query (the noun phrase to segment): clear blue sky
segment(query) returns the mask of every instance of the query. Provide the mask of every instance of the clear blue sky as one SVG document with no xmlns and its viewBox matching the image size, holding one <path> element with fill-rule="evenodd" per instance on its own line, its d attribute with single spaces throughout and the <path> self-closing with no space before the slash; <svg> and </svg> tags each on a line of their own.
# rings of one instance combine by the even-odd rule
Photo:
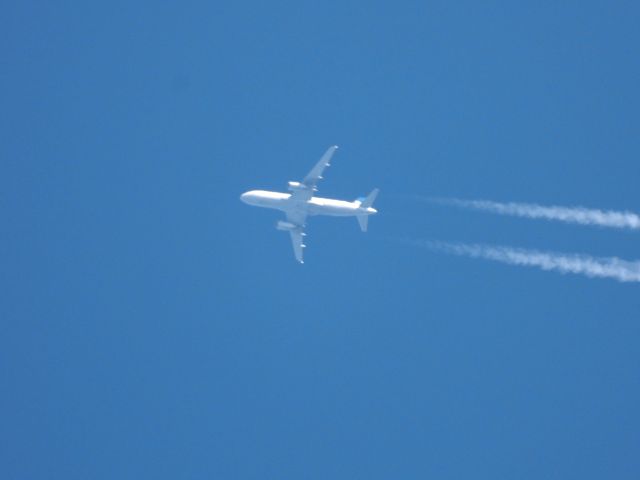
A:
<svg viewBox="0 0 640 480">
<path fill-rule="evenodd" d="M 8 479 L 428 479 L 637 479 L 640 474 L 640 286 L 442 255 L 399 243 L 397 237 L 483 243 L 640 259 L 639 234 L 498 217 L 413 202 L 412 194 L 640 210 L 640 64 L 637 2 L 289 2 L 13 1 L 0 6 L 0 215 L 2 219 L 0 286 L 0 477 Z M 242 205 L 238 195 L 249 188 L 284 189 L 288 180 L 299 180 L 331 143 L 341 145 L 320 193 L 350 200 L 380 186 L 377 216 L 363 235 L 353 219 L 312 218 L 304 267 L 295 263 L 287 235 L 274 229 L 279 214 Z"/>
</svg>

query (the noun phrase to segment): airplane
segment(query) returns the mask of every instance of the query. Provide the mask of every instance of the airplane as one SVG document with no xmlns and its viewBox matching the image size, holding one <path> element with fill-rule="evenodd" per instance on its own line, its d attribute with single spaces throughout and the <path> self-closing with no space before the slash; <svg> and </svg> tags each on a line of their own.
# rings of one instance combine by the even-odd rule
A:
<svg viewBox="0 0 640 480">
<path fill-rule="evenodd" d="M 276 225 L 277 230 L 289 231 L 296 260 L 303 264 L 303 250 L 306 246 L 303 241 L 305 235 L 304 231 L 307 217 L 315 215 L 346 216 L 355 216 L 363 232 L 367 232 L 368 220 L 369 216 L 378 213 L 372 206 L 380 189 L 375 189 L 366 197 L 362 197 L 352 202 L 313 196 L 317 189 L 316 185 L 322 179 L 322 175 L 326 167 L 330 166 L 330 161 L 339 146 L 331 146 L 324 154 L 313 168 L 301 182 L 292 181 L 288 182 L 288 189 L 293 193 L 286 193 L 258 190 L 254 190 L 243 193 L 240 197 L 241 201 L 249 205 L 280 210 L 286 214 L 286 221 L 278 221 Z"/>
</svg>

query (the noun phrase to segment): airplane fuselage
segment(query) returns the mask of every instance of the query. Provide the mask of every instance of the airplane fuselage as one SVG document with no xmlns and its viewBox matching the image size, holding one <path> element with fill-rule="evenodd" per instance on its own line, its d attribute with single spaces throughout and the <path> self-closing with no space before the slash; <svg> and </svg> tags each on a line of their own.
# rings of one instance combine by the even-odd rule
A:
<svg viewBox="0 0 640 480">
<path fill-rule="evenodd" d="M 308 215 L 350 216 L 369 215 L 377 213 L 377 210 L 371 207 L 363 208 L 358 201 L 351 202 L 347 201 L 317 197 L 313 197 L 305 203 L 303 207 Z M 300 208 L 300 206 L 294 204 L 290 199 L 292 194 L 260 190 L 252 190 L 241 195 L 241 200 L 249 205 L 280 210 L 286 212 L 296 208 Z"/>
<path fill-rule="evenodd" d="M 372 207 L 380 189 L 375 188 L 366 196 L 351 202 L 341 200 L 318 197 L 313 195 L 317 190 L 317 184 L 323 178 L 322 174 L 329 165 L 333 155 L 338 147 L 334 145 L 329 148 L 302 181 L 288 181 L 289 193 L 260 190 L 252 190 L 244 193 L 239 197 L 244 203 L 255 206 L 279 210 L 285 213 L 286 220 L 281 220 L 276 223 L 276 229 L 288 232 L 290 237 L 295 257 L 299 263 L 304 263 L 303 257 L 306 221 L 308 216 L 323 215 L 345 217 L 355 217 L 362 232 L 367 232 L 369 216 L 376 214 L 377 210 Z"/>
</svg>

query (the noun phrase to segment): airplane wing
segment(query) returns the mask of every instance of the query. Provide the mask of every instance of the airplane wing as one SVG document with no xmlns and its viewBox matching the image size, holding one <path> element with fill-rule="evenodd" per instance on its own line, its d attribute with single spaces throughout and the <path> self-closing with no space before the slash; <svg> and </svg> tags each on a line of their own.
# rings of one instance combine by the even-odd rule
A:
<svg viewBox="0 0 640 480">
<path fill-rule="evenodd" d="M 330 161 L 338 147 L 333 146 L 328 149 L 317 163 L 293 192 L 291 199 L 294 203 L 293 208 L 286 213 L 287 219 L 290 227 L 286 228 L 290 234 L 295 257 L 298 262 L 303 263 L 303 250 L 305 246 L 303 242 L 305 234 L 304 229 L 307 214 L 306 210 L 302 205 L 311 199 L 316 189 L 316 185 L 322 178 L 322 174 L 326 168 L 330 165 Z"/>
<path fill-rule="evenodd" d="M 322 175 L 326 167 L 330 166 L 330 161 L 335 152 L 338 148 L 338 146 L 331 146 L 307 175 L 301 183 L 303 187 L 296 190 L 292 193 L 292 201 L 302 203 L 308 201 L 316 190 L 317 183 L 323 178 Z"/>
<path fill-rule="evenodd" d="M 289 229 L 291 239 L 295 257 L 298 262 L 303 263 L 303 250 L 305 246 L 303 242 L 305 234 L 304 231 L 304 225 L 306 218 L 304 211 L 291 211 L 286 214 L 288 222 L 296 227 Z"/>
<path fill-rule="evenodd" d="M 307 216 L 305 211 L 301 209 L 296 209 L 294 210 L 290 210 L 286 212 L 286 217 L 288 222 L 299 227 L 303 229 L 305 225 L 306 220 L 306 216 Z"/>
<path fill-rule="evenodd" d="M 301 228 L 289 231 L 290 234 L 295 257 L 298 262 L 304 263 L 303 258 L 303 250 L 305 246 L 303 243 L 303 238 L 304 234 Z"/>
<path fill-rule="evenodd" d="M 338 148 L 338 146 L 331 146 L 324 154 L 318 162 L 313 168 L 307 175 L 304 179 L 302 183 L 308 187 L 313 188 L 315 187 L 319 180 L 323 179 L 322 174 L 326 167 L 330 165 L 330 161 L 335 152 Z"/>
</svg>

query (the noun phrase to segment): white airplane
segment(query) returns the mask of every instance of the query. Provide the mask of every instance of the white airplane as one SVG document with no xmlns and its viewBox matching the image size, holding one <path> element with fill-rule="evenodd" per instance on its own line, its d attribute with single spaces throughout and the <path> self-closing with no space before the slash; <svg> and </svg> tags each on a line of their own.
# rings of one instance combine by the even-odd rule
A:
<svg viewBox="0 0 640 480">
<path fill-rule="evenodd" d="M 305 224 L 307 216 L 316 215 L 345 216 L 355 216 L 363 232 L 367 232 L 368 217 L 378 211 L 371 207 L 379 191 L 375 188 L 366 198 L 360 198 L 352 202 L 316 197 L 312 195 L 317 191 L 316 184 L 321 180 L 324 169 L 329 166 L 332 157 L 338 147 L 333 145 L 325 153 L 319 161 L 302 182 L 288 181 L 288 187 L 292 194 L 260 190 L 253 190 L 242 194 L 239 199 L 250 205 L 281 210 L 286 214 L 286 221 L 278 221 L 276 225 L 277 230 L 289 231 L 293 246 L 295 257 L 298 262 L 303 263 L 303 250 L 306 246 L 303 242 Z"/>
</svg>

